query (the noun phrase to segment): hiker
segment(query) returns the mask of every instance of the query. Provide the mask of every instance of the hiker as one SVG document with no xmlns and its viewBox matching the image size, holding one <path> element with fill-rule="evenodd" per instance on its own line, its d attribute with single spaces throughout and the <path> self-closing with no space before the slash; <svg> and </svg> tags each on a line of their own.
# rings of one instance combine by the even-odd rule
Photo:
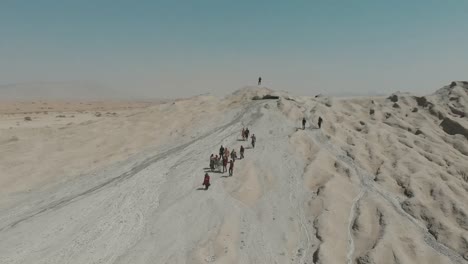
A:
<svg viewBox="0 0 468 264">
<path fill-rule="evenodd" d="M 260 87 L 262 80 L 262 79 L 260 76 L 258 79 L 258 84 Z"/>
<path fill-rule="evenodd" d="M 244 148 L 241 144 L 240 151 L 240 159 L 243 159 L 244 157 Z"/>
<path fill-rule="evenodd" d="M 255 146 L 256 138 L 254 134 L 252 134 L 251 141 L 252 139 L 251 143 L 252 141 L 252 147 L 255 148 Z"/>
<path fill-rule="evenodd" d="M 305 129 L 306 120 L 305 117 L 303 117 L 302 122 L 302 127 L 304 131 Z"/>
<path fill-rule="evenodd" d="M 226 158 L 228 159 L 230 156 L 230 152 L 226 147 L 225 152 L 226 153 L 224 153 Z"/>
<path fill-rule="evenodd" d="M 214 156 L 215 155 L 211 154 L 210 159 L 210 165 L 209 166 L 211 171 L 215 170 L 214 169 Z"/>
<path fill-rule="evenodd" d="M 242 135 L 242 140 L 245 140 L 245 128 L 242 128 L 241 137 Z"/>
<path fill-rule="evenodd" d="M 233 174 L 234 161 L 231 159 L 229 163 L 230 164 L 229 169 L 229 176 L 232 176 Z"/>
<path fill-rule="evenodd" d="M 250 132 L 248 128 L 247 127 L 245 133 L 246 137 L 247 141 L 249 137 L 249 132 Z"/>
<path fill-rule="evenodd" d="M 218 156 L 217 165 L 217 171 L 220 172 L 221 172 L 221 170 L 223 163 L 221 155 L 219 158 Z"/>
<path fill-rule="evenodd" d="M 220 168 L 219 160 L 220 160 L 217 154 L 214 159 L 214 168 L 219 171 L 219 166 Z"/>
<path fill-rule="evenodd" d="M 320 117 L 319 117 L 318 122 L 318 127 L 321 128 L 321 123 L 322 125 L 323 119 Z"/>
<path fill-rule="evenodd" d="M 221 145 L 219 152 L 220 157 L 222 157 L 224 153 L 224 149 L 225 150 L 223 146 Z"/>
<path fill-rule="evenodd" d="M 237 157 L 235 150 L 234 149 L 231 153 L 231 159 L 235 160 Z"/>
<path fill-rule="evenodd" d="M 210 185 L 210 177 L 207 172 L 204 177 L 204 180 L 202 185 L 206 186 L 205 187 L 205 190 L 209 190 L 208 189 Z"/>
<path fill-rule="evenodd" d="M 228 159 L 225 157 L 223 157 L 223 172 L 222 170 L 223 173 L 227 171 L 227 167 Z"/>
</svg>

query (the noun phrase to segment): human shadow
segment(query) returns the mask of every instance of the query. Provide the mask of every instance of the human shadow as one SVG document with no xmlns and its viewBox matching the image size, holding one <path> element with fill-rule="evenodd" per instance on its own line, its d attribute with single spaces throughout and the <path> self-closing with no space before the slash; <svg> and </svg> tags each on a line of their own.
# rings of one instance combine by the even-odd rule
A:
<svg viewBox="0 0 468 264">
<path fill-rule="evenodd" d="M 204 172 L 209 173 L 217 173 L 215 174 L 224 173 L 219 170 L 212 171 L 210 170 L 204 170 Z"/>
<path fill-rule="evenodd" d="M 207 190 L 203 187 L 199 187 L 201 188 L 197 188 L 196 190 Z"/>
<path fill-rule="evenodd" d="M 320 129 L 320 128 L 313 126 L 309 126 L 311 127 L 306 127 L 305 129 L 296 127 L 296 131 L 303 130 L 315 130 Z"/>
<path fill-rule="evenodd" d="M 233 176 L 228 175 L 224 175 L 220 177 L 224 178 L 228 178 Z"/>
</svg>

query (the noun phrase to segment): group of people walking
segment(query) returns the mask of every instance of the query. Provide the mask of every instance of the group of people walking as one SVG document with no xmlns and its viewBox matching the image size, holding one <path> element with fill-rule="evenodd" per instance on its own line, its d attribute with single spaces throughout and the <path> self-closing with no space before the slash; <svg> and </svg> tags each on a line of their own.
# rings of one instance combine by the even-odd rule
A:
<svg viewBox="0 0 468 264">
<path fill-rule="evenodd" d="M 243 141 L 244 141 L 248 140 L 250 131 L 249 130 L 248 128 L 243 128 L 242 131 L 242 137 Z M 255 148 L 255 144 L 256 140 L 255 134 L 252 134 L 251 139 L 251 143 L 253 148 Z"/>
<path fill-rule="evenodd" d="M 221 146 L 219 151 L 219 155 L 217 155 L 211 154 L 210 159 L 210 169 L 212 172 L 216 170 L 220 171 L 221 166 L 222 168 L 222 173 L 226 172 L 227 165 L 229 164 L 231 169 L 232 166 L 233 168 L 233 162 L 238 158 L 236 150 L 228 151 L 230 150 L 226 147 Z M 243 154 L 244 150 L 243 146 L 241 146 L 240 151 L 240 157 L 243 158 Z"/>
<path fill-rule="evenodd" d="M 233 175 L 234 165 L 235 160 L 240 159 L 244 159 L 245 148 L 241 144 L 239 151 L 239 157 L 235 149 L 231 150 L 221 145 L 219 151 L 219 155 L 211 154 L 210 159 L 210 169 L 212 173 L 216 170 L 223 173 L 228 171 L 230 177 Z M 206 171 L 203 183 L 206 191 L 209 188 L 210 184 L 210 176 Z M 249 132 L 248 128 L 242 128 L 242 139 L 245 141 L 248 137 L 250 132 Z M 251 137 L 253 149 L 255 146 L 256 138 L 253 133 Z M 229 170 L 226 169 L 229 164 Z M 222 171 L 220 170 L 222 166 Z"/>
<path fill-rule="evenodd" d="M 318 127 L 320 130 L 323 120 L 320 116 L 318 119 Z M 302 123 L 302 129 L 305 130 L 306 120 L 305 116 L 304 118 L 303 116 Z"/>
<path fill-rule="evenodd" d="M 230 177 L 233 175 L 234 165 L 235 160 L 244 158 L 244 154 L 245 148 L 241 144 L 238 157 L 236 150 L 234 149 L 230 151 L 227 147 L 221 146 L 219 150 L 219 155 L 211 154 L 210 159 L 210 169 L 212 173 L 217 169 L 220 173 L 222 168 L 222 173 L 228 171 Z M 249 139 L 250 132 L 248 128 L 243 128 L 241 134 L 243 142 Z M 206 191 L 210 185 L 210 176 L 206 171 L 203 183 Z M 252 148 L 255 148 L 256 139 L 255 134 L 251 134 L 251 140 Z M 320 116 L 318 119 L 318 127 L 321 128 L 323 120 Z M 302 120 L 302 127 L 304 131 L 306 122 L 305 116 Z M 229 164 L 229 170 L 226 169 Z"/>
</svg>

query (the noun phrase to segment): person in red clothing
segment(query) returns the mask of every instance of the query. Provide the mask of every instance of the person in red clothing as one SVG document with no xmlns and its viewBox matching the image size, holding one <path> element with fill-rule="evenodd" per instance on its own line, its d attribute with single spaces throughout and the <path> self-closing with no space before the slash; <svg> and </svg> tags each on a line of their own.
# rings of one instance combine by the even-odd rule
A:
<svg viewBox="0 0 468 264">
<path fill-rule="evenodd" d="M 210 175 L 209 177 L 208 173 L 206 173 L 204 179 L 203 184 L 201 184 L 205 186 L 205 190 L 207 190 L 209 188 L 210 184 Z"/>
<path fill-rule="evenodd" d="M 230 164 L 229 169 L 229 176 L 232 176 L 233 174 L 234 160 L 231 159 L 229 163 Z"/>
</svg>

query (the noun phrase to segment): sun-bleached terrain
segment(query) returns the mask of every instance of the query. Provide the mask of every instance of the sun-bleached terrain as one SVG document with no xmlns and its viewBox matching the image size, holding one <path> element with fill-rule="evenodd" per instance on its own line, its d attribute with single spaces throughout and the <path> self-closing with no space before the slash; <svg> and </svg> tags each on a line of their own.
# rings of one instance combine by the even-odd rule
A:
<svg viewBox="0 0 468 264">
<path fill-rule="evenodd" d="M 302 263 L 468 263 L 468 82 L 454 82 L 431 95 L 420 97 L 399 93 L 386 97 L 333 98 L 295 96 L 262 88 L 246 87 L 224 98 L 201 96 L 185 99 L 145 103 L 99 102 L 2 102 L 0 110 L 0 263 Z M 221 145 L 237 149 L 242 145 L 247 146 L 244 159 L 236 161 L 232 178 L 225 173 L 211 173 L 211 187 L 206 192 L 201 185 L 211 154 L 217 154 Z M 241 140 L 240 132 L 244 126 L 257 136 L 256 148 Z M 320 130 L 316 125 L 319 115 L 325 120 Z M 307 118 L 306 130 L 301 129 L 301 120 Z M 260 101 L 266 95 L 279 96 Z"/>
</svg>

